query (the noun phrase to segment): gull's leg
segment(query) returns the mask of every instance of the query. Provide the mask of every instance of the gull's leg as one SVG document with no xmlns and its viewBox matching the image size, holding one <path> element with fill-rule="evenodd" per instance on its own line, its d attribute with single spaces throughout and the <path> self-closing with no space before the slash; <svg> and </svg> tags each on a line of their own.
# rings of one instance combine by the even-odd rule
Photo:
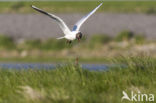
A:
<svg viewBox="0 0 156 103">
<path fill-rule="evenodd" d="M 69 41 L 69 44 L 73 43 L 71 42 L 73 41 Z"/>
<path fill-rule="evenodd" d="M 68 44 L 69 42 L 67 39 L 66 43 Z"/>
<path fill-rule="evenodd" d="M 66 41 L 67 44 L 71 44 L 73 42 L 69 40 Z"/>
</svg>

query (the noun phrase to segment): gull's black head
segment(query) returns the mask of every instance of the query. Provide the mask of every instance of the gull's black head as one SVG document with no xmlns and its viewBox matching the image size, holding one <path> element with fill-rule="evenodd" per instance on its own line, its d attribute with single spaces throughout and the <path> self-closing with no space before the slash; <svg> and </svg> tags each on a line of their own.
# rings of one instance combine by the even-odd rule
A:
<svg viewBox="0 0 156 103">
<path fill-rule="evenodd" d="M 76 37 L 79 41 L 82 37 L 82 33 L 80 32 L 76 34 Z"/>
</svg>

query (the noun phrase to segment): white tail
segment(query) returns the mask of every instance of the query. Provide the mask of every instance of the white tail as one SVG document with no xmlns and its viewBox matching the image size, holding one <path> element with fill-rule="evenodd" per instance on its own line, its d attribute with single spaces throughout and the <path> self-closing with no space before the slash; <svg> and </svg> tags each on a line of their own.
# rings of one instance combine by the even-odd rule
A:
<svg viewBox="0 0 156 103">
<path fill-rule="evenodd" d="M 60 37 L 56 39 L 58 39 L 58 40 L 66 38 L 64 37 Z"/>
</svg>

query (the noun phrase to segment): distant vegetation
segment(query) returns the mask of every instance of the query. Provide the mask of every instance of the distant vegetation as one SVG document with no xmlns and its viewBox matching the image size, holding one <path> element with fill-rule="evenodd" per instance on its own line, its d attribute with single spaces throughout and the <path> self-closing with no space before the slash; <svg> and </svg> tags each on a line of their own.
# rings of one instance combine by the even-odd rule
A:
<svg viewBox="0 0 156 103">
<path fill-rule="evenodd" d="M 52 2 L 37 2 L 32 1 L 28 2 L 0 2 L 0 13 L 32 13 L 36 12 L 30 7 L 30 5 L 34 5 L 38 6 L 38 7 L 50 12 L 55 13 L 71 13 L 75 12 L 80 13 L 85 13 L 90 11 L 97 6 L 100 2 L 92 1 L 90 2 L 86 1 L 80 2 L 80 1 L 75 3 L 75 1 L 61 2 L 54 1 Z M 156 2 L 154 1 L 148 1 L 150 2 L 144 1 L 120 1 L 111 1 L 107 2 L 106 0 L 103 5 L 98 11 L 99 12 L 107 12 L 124 13 L 140 13 L 155 14 L 156 12 Z"/>
<path fill-rule="evenodd" d="M 133 57 L 121 58 L 113 61 L 118 61 L 123 64 L 126 64 L 126 66 L 116 67 L 111 68 L 107 71 L 93 71 L 83 70 L 81 67 L 70 64 L 62 67 L 58 66 L 56 70 L 43 70 L 45 69 L 40 70 L 36 69 L 20 70 L 14 70 L 0 69 L 0 84 L 1 82 L 0 89 L 0 102 L 3 103 L 60 103 L 115 103 L 121 103 L 122 91 L 124 91 L 129 94 L 133 91 L 135 93 L 142 92 L 140 93 L 152 94 L 156 95 L 156 82 L 155 84 L 156 78 L 156 61 L 148 57 L 142 57 L 144 56 L 135 58 Z M 123 103 L 128 103 L 130 102 L 124 99 Z M 116 63 L 118 62 L 111 62 Z"/>
<path fill-rule="evenodd" d="M 132 39 L 134 36 L 133 32 L 126 31 L 122 31 L 124 32 L 119 33 L 115 39 L 118 41 L 122 41 L 127 40 L 125 41 Z"/>
<path fill-rule="evenodd" d="M 156 53 L 154 51 L 156 50 L 155 46 L 156 42 L 154 40 L 150 40 L 146 39 L 147 38 L 142 35 L 136 34 L 130 31 L 123 31 L 114 37 L 110 37 L 109 35 L 100 34 L 96 34 L 90 37 L 83 37 L 80 43 L 76 40 L 71 44 L 67 44 L 65 39 L 61 40 L 57 40 L 54 38 L 50 38 L 46 40 L 35 39 L 33 40 L 15 40 L 12 38 L 5 35 L 1 35 L 0 38 L 0 61 L 4 61 L 9 62 L 7 61 L 30 62 L 62 62 L 71 61 L 69 60 L 75 61 L 75 57 L 79 57 L 81 62 L 98 62 L 103 63 L 108 62 L 109 59 L 117 57 L 117 58 L 121 55 L 128 56 L 133 55 L 137 56 L 141 54 L 148 54 L 149 56 L 156 57 Z"/>
<path fill-rule="evenodd" d="M 24 40 L 24 42 L 20 43 L 18 43 L 12 38 L 5 35 L 0 35 L 0 49 L 13 49 L 22 50 L 20 49 L 27 50 L 31 50 L 35 49 L 44 50 L 61 50 L 67 48 L 71 48 L 75 45 L 80 44 L 84 45 L 82 44 L 89 45 L 86 47 L 90 48 L 97 47 L 95 46 L 106 44 L 113 41 L 120 42 L 125 41 L 129 41 L 134 40 L 135 43 L 138 44 L 144 43 L 146 40 L 146 38 L 145 37 L 141 35 L 137 35 L 132 32 L 128 31 L 123 31 L 120 33 L 115 37 L 110 37 L 107 35 L 101 34 L 97 35 L 99 34 L 94 35 L 88 39 L 85 38 L 87 37 L 83 37 L 83 38 L 79 44 L 77 40 L 72 43 L 71 45 L 67 44 L 65 39 L 61 40 L 56 40 L 55 38 L 51 38 L 46 40 L 42 40 L 38 39 L 34 40 Z"/>
<path fill-rule="evenodd" d="M 14 40 L 10 37 L 4 35 L 0 35 L 0 49 L 14 49 L 15 48 L 15 44 Z"/>
<path fill-rule="evenodd" d="M 136 44 L 141 44 L 145 42 L 146 40 L 145 36 L 143 35 L 137 34 L 137 35 L 134 33 L 130 31 L 122 31 L 122 32 L 118 34 L 115 38 L 115 40 L 119 42 L 126 41 L 135 40 Z"/>
</svg>

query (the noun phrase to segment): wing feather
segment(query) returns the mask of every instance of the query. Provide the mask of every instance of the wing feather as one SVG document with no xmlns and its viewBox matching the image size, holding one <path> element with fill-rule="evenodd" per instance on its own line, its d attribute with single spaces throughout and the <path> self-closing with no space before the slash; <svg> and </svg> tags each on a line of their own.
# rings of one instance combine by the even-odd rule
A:
<svg viewBox="0 0 156 103">
<path fill-rule="evenodd" d="M 79 30 L 81 26 L 90 16 L 96 12 L 99 7 L 102 7 L 100 6 L 104 3 L 102 3 L 99 5 L 93 10 L 88 14 L 81 19 L 74 25 L 73 30 L 74 31 L 79 31 Z"/>
<path fill-rule="evenodd" d="M 39 12 L 44 14 L 55 20 L 57 22 L 64 33 L 66 35 L 70 33 L 68 32 L 72 32 L 70 30 L 62 19 L 57 16 L 50 13 L 48 13 L 32 5 L 32 8 Z"/>
</svg>

